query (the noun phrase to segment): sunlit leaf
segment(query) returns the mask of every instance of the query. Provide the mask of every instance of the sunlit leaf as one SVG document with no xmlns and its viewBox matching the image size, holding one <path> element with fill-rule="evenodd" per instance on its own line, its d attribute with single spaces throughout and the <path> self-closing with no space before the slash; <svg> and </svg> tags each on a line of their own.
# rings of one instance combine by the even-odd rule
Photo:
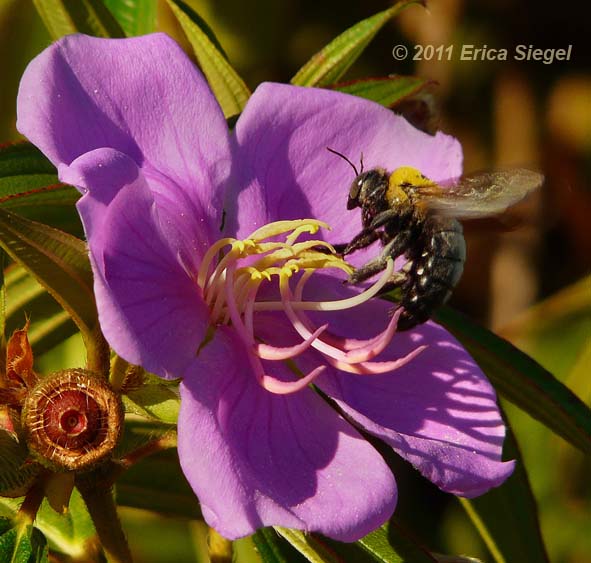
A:
<svg viewBox="0 0 591 563">
<path fill-rule="evenodd" d="M 294 530 L 280 527 L 275 527 L 276 532 L 292 545 L 305 559 L 311 563 L 339 563 L 339 558 L 326 547 L 312 536 L 306 535 L 302 532 L 298 530 Z"/>
<path fill-rule="evenodd" d="M 87 349 L 89 368 L 101 372 L 106 372 L 105 362 L 108 362 L 108 349 L 100 331 L 93 291 L 92 274 L 85 244 L 77 238 L 42 224 L 25 219 L 0 208 L 0 245 L 12 259 L 20 264 L 32 275 L 36 278 L 70 315 L 80 330 Z"/>
<path fill-rule="evenodd" d="M 75 488 L 70 499 L 68 511 L 63 514 L 58 513 L 50 507 L 48 503 L 44 501 L 38 514 L 36 520 L 37 525 L 47 538 L 52 548 L 57 551 L 82 560 L 89 555 L 89 550 L 92 554 L 93 547 L 90 543 L 95 535 L 94 526 L 79 492 Z"/>
<path fill-rule="evenodd" d="M 55 40 L 63 36 L 74 33 L 80 33 L 100 37 L 124 37 L 125 33 L 117 21 L 101 0 L 32 0 L 50 34 Z"/>
<path fill-rule="evenodd" d="M 37 529 L 31 526 L 14 526 L 9 519 L 4 518 L 0 518 L 0 561 L 8 563 L 44 563 L 48 561 L 48 548 L 47 543 L 42 533 Z"/>
<path fill-rule="evenodd" d="M 436 558 L 423 547 L 410 538 L 406 532 L 397 524 L 390 522 L 361 539 L 358 543 L 372 556 L 375 561 L 386 563 L 406 562 L 419 563 L 436 561 Z"/>
<path fill-rule="evenodd" d="M 214 93 L 226 117 L 238 114 L 242 111 L 250 95 L 250 91 L 244 82 L 229 63 L 211 30 L 199 15 L 194 12 L 189 6 L 180 0 L 166 0 L 169 5 L 193 48 L 194 54 Z"/>
<path fill-rule="evenodd" d="M 480 534 L 496 563 L 507 563 L 515 561 L 530 561 L 538 563 L 548 562 L 548 558 L 541 534 L 536 503 L 520 451 L 510 427 L 508 425 L 504 448 L 504 458 L 517 460 L 515 470 L 503 485 L 490 491 L 481 497 L 470 499 L 459 499 Z"/>
<path fill-rule="evenodd" d="M 411 4 L 425 4 L 420 0 L 402 0 L 390 8 L 358 23 L 341 34 L 315 55 L 301 68 L 291 80 L 292 84 L 304 86 L 328 86 L 338 81 L 363 52 L 367 46 L 382 27 L 390 20 Z"/>
<path fill-rule="evenodd" d="M 104 0 L 104 2 L 128 36 L 135 36 L 148 34 L 154 31 L 156 21 L 157 9 L 157 0 Z"/>
<path fill-rule="evenodd" d="M 431 81 L 418 77 L 397 75 L 390 77 L 365 79 L 344 83 L 333 84 L 332 88 L 341 92 L 346 93 L 371 100 L 387 107 L 392 107 L 404 100 L 414 95 L 431 83 Z"/>
<path fill-rule="evenodd" d="M 126 412 L 129 412 L 156 419 L 166 423 L 173 424 L 177 423 L 180 404 L 180 396 L 169 386 L 161 382 L 154 381 L 145 383 L 136 389 L 129 392 L 122 396 Z"/>
<path fill-rule="evenodd" d="M 310 563 L 430 563 L 441 561 L 447 557 L 435 555 L 421 545 L 413 538 L 398 524 L 392 521 L 354 543 L 344 543 L 335 541 L 316 534 L 305 534 L 299 531 L 276 527 L 275 530 Z"/>
<path fill-rule="evenodd" d="M 484 371 L 501 395 L 544 424 L 554 432 L 584 452 L 591 453 L 591 411 L 577 396 L 534 360 L 503 339 L 448 308 L 442 308 L 437 315 L 437 319 L 459 339 Z"/>
</svg>

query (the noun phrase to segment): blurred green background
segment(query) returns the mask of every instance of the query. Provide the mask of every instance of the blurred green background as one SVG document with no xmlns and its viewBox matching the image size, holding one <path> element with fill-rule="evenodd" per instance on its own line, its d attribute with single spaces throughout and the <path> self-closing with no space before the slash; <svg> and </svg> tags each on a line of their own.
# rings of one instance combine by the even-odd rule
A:
<svg viewBox="0 0 591 563">
<path fill-rule="evenodd" d="M 345 78 L 349 79 L 394 74 L 413 74 L 433 80 L 427 92 L 404 110 L 411 119 L 429 112 L 433 123 L 463 142 L 466 172 L 523 164 L 542 170 L 547 179 L 542 189 L 513 211 L 505 226 L 496 223 L 467 229 L 468 257 L 465 273 L 451 304 L 490 327 L 534 357 L 589 404 L 591 400 L 591 57 L 588 38 L 591 31 L 584 3 L 559 5 L 528 0 L 430 0 L 428 11 L 412 6 L 383 30 Z M 287 0 L 261 0 L 247 3 L 234 0 L 186 0 L 213 28 L 234 66 L 252 89 L 263 80 L 287 81 L 308 58 L 347 27 L 391 5 L 387 1 Z M 542 527 L 552 561 L 559 563 L 591 563 L 591 464 L 577 451 L 516 408 L 506 405 L 524 456 L 538 502 Z M 432 549 L 445 553 L 464 553 L 491 561 L 459 504 L 420 478 L 402 462 L 396 474 L 400 489 L 399 516 Z M 28 61 L 51 42 L 30 0 L 0 0 L 0 142 L 18 139 L 15 124 L 15 100 L 20 77 Z M 196 521 L 167 518 L 134 509 L 123 509 L 124 522 L 138 563 L 207 561 L 204 526 Z M 547 65 L 537 61 L 461 61 L 458 54 L 463 44 L 511 49 L 520 44 L 543 48 L 566 48 L 572 44 L 572 59 Z M 395 61 L 391 49 L 401 44 L 415 54 L 415 45 L 454 46 L 453 60 Z M 79 363 L 83 352 L 76 338 L 41 358 L 41 370 Z M 164 2 L 157 2 L 156 25 L 187 47 L 187 41 Z M 242 561 L 253 557 L 246 539 Z M 150 530 L 166 531 L 152 536 Z"/>
</svg>

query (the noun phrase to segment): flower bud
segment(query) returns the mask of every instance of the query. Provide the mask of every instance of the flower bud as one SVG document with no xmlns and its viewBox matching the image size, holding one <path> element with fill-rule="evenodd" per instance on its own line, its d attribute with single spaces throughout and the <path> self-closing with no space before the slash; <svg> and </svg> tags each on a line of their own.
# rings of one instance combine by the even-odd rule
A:
<svg viewBox="0 0 591 563">
<path fill-rule="evenodd" d="M 30 452 L 38 462 L 55 471 L 68 471 L 89 469 L 110 457 L 121 436 L 123 417 L 123 409 L 120 397 L 113 391 L 106 380 L 84 369 L 68 369 L 44 377 L 27 393 L 22 412 L 22 425 Z"/>
</svg>

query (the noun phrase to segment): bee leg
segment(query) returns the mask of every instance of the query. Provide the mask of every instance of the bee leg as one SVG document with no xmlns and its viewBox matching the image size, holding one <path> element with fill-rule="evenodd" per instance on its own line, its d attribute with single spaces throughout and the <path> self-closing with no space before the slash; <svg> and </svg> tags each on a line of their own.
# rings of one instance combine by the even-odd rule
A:
<svg viewBox="0 0 591 563">
<path fill-rule="evenodd" d="M 351 253 L 357 250 L 364 248 L 368 246 L 377 240 L 381 237 L 381 233 L 379 231 L 372 229 L 364 229 L 349 242 L 342 251 L 342 255 L 346 255 Z"/>
<path fill-rule="evenodd" d="M 406 233 L 401 233 L 384 246 L 383 250 L 380 256 L 368 262 L 351 274 L 348 280 L 349 283 L 356 284 L 366 280 L 372 277 L 386 268 L 388 259 L 394 259 L 400 255 L 406 243 Z"/>
<path fill-rule="evenodd" d="M 368 230 L 370 229 L 374 230 L 387 224 L 393 222 L 397 225 L 400 220 L 400 211 L 391 209 L 388 209 L 377 214 L 373 219 L 367 228 Z"/>
<path fill-rule="evenodd" d="M 337 255 L 343 256 L 344 251 L 347 247 L 347 243 L 340 244 L 336 244 L 332 245 Z M 324 254 L 328 255 L 332 254 L 331 250 L 325 246 L 318 245 L 313 247 L 313 250 Z"/>
<path fill-rule="evenodd" d="M 368 262 L 361 267 L 356 269 L 349 277 L 348 283 L 357 284 L 362 282 L 372 277 L 386 268 L 387 262 L 387 257 L 381 256 Z"/>
</svg>

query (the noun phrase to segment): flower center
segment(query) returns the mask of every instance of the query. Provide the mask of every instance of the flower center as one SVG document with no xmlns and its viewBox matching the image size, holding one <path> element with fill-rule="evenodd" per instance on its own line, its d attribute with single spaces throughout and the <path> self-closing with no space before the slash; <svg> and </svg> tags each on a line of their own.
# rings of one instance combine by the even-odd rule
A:
<svg viewBox="0 0 591 563">
<path fill-rule="evenodd" d="M 249 359 L 260 384 L 269 391 L 282 394 L 298 391 L 314 381 L 326 368 L 322 364 L 304 376 L 292 361 L 288 364 L 301 378 L 293 382 L 282 381 L 266 373 L 261 360 L 281 361 L 290 360 L 309 348 L 314 348 L 321 353 L 328 364 L 347 372 L 363 375 L 377 374 L 392 371 L 405 364 L 423 350 L 424 346 L 419 347 L 403 358 L 394 361 L 374 362 L 370 360 L 382 352 L 395 334 L 400 311 L 396 311 L 383 332 L 368 340 L 358 340 L 338 337 L 329 333 L 327 324 L 316 328 L 304 311 L 333 311 L 347 309 L 361 305 L 377 294 L 391 278 L 394 266 L 391 259 L 382 275 L 371 287 L 351 298 L 333 301 L 306 301 L 302 299 L 304 287 L 313 274 L 326 269 L 338 268 L 348 275 L 355 270 L 340 257 L 329 243 L 321 240 L 298 241 L 303 234 L 315 235 L 320 228 L 330 229 L 325 223 L 312 219 L 273 222 L 258 229 L 243 240 L 224 238 L 213 244 L 206 253 L 198 272 L 197 281 L 211 313 L 212 325 L 232 324 L 249 351 Z M 293 346 L 278 347 L 262 341 L 254 332 L 254 316 L 257 311 L 283 311 L 303 341 Z M 278 295 L 276 299 L 256 300 L 262 286 L 272 284 L 278 281 Z"/>
</svg>

